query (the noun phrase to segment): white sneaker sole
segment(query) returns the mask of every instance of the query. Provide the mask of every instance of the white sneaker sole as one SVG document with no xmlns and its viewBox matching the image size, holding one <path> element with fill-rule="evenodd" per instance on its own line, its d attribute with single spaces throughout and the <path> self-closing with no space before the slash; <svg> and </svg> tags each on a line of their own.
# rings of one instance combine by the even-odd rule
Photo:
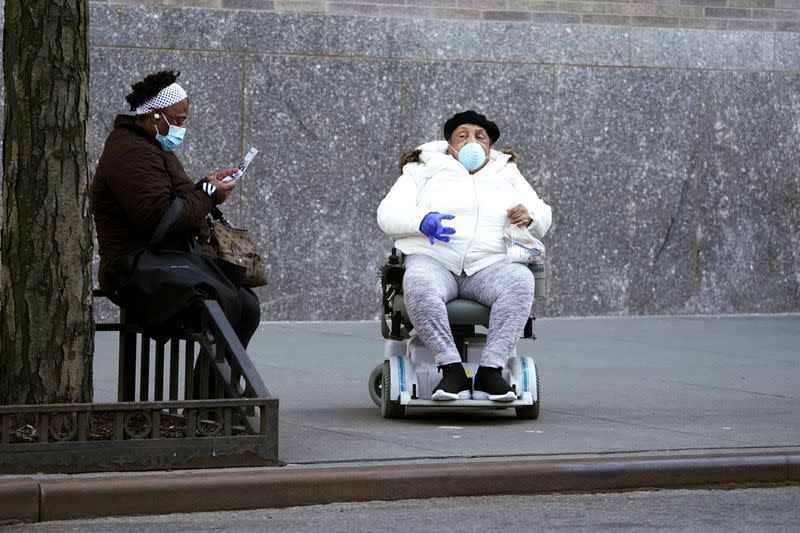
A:
<svg viewBox="0 0 800 533">
<path fill-rule="evenodd" d="M 443 401 L 448 401 L 468 399 L 470 398 L 470 394 L 469 390 L 461 391 L 457 393 L 449 393 L 444 391 L 440 389 L 434 392 L 431 397 L 432 400 Z"/>
<path fill-rule="evenodd" d="M 491 395 L 485 392 L 476 390 L 473 393 L 473 399 L 484 400 L 496 401 L 501 402 L 510 402 L 518 399 L 515 393 L 511 391 L 501 395 Z"/>
</svg>

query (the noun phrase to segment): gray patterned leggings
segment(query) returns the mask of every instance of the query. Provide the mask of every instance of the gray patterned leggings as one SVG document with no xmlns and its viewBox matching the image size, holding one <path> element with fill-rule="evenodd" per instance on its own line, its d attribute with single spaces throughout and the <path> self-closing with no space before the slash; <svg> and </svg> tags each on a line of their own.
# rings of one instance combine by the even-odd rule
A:
<svg viewBox="0 0 800 533">
<path fill-rule="evenodd" d="M 522 264 L 499 261 L 470 276 L 463 274 L 456 276 L 437 260 L 423 255 L 413 254 L 406 257 L 403 284 L 405 304 L 410 318 L 420 338 L 428 348 L 434 352 L 436 364 L 442 365 L 461 361 L 448 322 L 445 304 L 458 297 L 477 301 L 491 308 L 487 341 L 479 363 L 481 366 L 504 367 L 530 314 L 534 292 L 534 277 L 530 270 Z"/>
</svg>

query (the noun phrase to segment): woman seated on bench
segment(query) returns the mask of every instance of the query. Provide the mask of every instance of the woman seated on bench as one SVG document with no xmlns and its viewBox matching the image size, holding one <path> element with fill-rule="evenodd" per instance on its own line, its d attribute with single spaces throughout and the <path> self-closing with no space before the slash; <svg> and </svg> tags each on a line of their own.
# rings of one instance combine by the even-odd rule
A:
<svg viewBox="0 0 800 533">
<path fill-rule="evenodd" d="M 121 305 L 115 296 L 119 288 L 118 261 L 127 255 L 144 249 L 171 203 L 177 196 L 183 200 L 184 208 L 181 216 L 167 235 L 162 247 L 168 249 L 188 249 L 190 242 L 203 230 L 208 231 L 206 216 L 219 204 L 223 203 L 237 184 L 221 181 L 237 169 L 232 168 L 210 174 L 196 184 L 186 173 L 173 151 L 182 143 L 189 117 L 190 107 L 186 92 L 176 81 L 179 72 L 163 71 L 148 76 L 131 87 L 134 91 L 125 97 L 135 115 L 118 115 L 107 139 L 91 186 L 91 200 L 99 244 L 99 282 L 102 292 Z M 257 297 L 249 288 L 239 288 L 237 302 L 225 302 L 223 308 L 243 346 L 247 346 L 260 321 L 260 307 Z M 165 304 L 154 297 L 153 306 Z"/>
<path fill-rule="evenodd" d="M 444 140 L 424 144 L 401 160 L 402 174 L 378 207 L 377 218 L 381 229 L 396 241 L 395 246 L 406 255 L 403 289 L 406 308 L 419 337 L 433 353 L 443 378 L 434 389 L 432 400 L 469 399 L 470 382 L 465 372 L 448 323 L 446 303 L 458 297 L 477 301 L 491 308 L 487 341 L 475 376 L 473 398 L 512 402 L 517 397 L 501 373 L 530 314 L 534 292 L 534 277 L 526 265 L 506 262 L 506 247 L 502 237 L 503 229 L 509 222 L 526 227 L 540 239 L 551 225 L 551 208 L 543 202 L 517 169 L 514 155 L 491 149 L 501 134 L 497 126 L 483 115 L 471 110 L 454 115 L 444 125 Z"/>
</svg>

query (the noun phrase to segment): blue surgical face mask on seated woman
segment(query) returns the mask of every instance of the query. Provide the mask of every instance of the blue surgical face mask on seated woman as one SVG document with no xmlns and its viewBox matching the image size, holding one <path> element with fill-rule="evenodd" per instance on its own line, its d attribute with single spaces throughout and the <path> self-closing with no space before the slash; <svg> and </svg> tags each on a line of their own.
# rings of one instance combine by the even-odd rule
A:
<svg viewBox="0 0 800 533">
<path fill-rule="evenodd" d="M 186 128 L 171 125 L 165 116 L 163 117 L 169 126 L 169 130 L 167 135 L 161 135 L 157 129 L 156 138 L 160 143 L 162 148 L 165 152 L 169 152 L 177 148 L 183 141 L 186 132 Z"/>
<path fill-rule="evenodd" d="M 473 141 L 462 146 L 460 150 L 457 150 L 451 146 L 457 153 L 459 162 L 471 173 L 481 167 L 486 159 L 486 155 L 483 147 L 480 143 Z"/>
</svg>

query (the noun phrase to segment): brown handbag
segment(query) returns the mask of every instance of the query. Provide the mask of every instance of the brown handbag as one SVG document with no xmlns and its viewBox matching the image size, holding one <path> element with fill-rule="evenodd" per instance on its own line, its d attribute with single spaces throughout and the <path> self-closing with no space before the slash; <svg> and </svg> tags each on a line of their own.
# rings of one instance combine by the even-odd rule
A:
<svg viewBox="0 0 800 533">
<path fill-rule="evenodd" d="M 224 217 L 215 220 L 209 217 L 211 231 L 209 241 L 219 259 L 244 267 L 246 271 L 243 285 L 247 287 L 258 287 L 268 284 L 266 267 L 256 249 L 255 243 L 247 230 L 232 227 Z"/>
</svg>

